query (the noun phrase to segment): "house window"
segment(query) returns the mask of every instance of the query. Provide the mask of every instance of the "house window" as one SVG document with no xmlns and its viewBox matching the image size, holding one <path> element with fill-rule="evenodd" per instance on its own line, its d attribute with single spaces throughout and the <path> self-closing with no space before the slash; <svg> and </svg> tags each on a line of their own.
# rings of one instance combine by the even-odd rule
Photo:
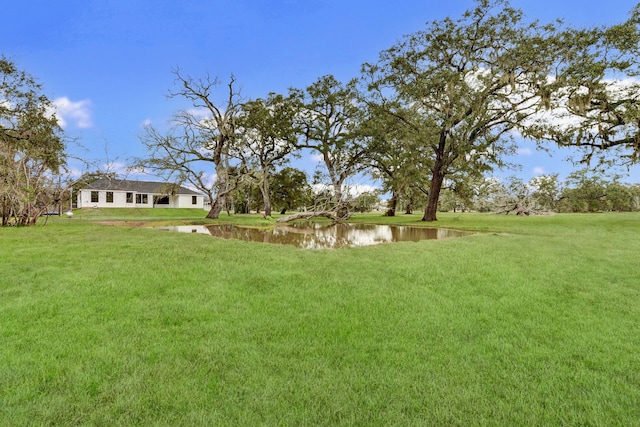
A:
<svg viewBox="0 0 640 427">
<path fill-rule="evenodd" d="M 98 191 L 91 191 L 91 202 L 93 203 L 97 203 L 99 199 L 99 195 Z"/>
<path fill-rule="evenodd" d="M 136 194 L 136 203 L 139 204 L 147 204 L 148 202 L 148 194 Z"/>
<path fill-rule="evenodd" d="M 197 196 L 192 196 L 192 205 L 196 205 L 197 203 Z"/>
<path fill-rule="evenodd" d="M 107 191 L 106 194 L 106 202 L 109 203 L 113 203 L 113 192 L 109 191 Z"/>
<path fill-rule="evenodd" d="M 159 205 L 169 205 L 169 197 L 167 196 L 154 196 L 154 204 Z"/>
<path fill-rule="evenodd" d="M 131 192 L 127 192 L 126 195 L 126 203 L 133 203 L 133 193 Z"/>
</svg>

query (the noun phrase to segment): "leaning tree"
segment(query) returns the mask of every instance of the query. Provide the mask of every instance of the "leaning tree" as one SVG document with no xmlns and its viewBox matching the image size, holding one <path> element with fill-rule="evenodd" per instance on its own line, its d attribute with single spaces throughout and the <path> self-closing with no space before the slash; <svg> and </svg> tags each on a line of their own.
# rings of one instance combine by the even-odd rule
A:
<svg viewBox="0 0 640 427">
<path fill-rule="evenodd" d="M 176 69 L 175 74 L 179 89 L 170 93 L 170 97 L 187 99 L 191 104 L 191 108 L 180 111 L 175 115 L 171 129 L 165 133 L 152 126 L 147 126 L 141 141 L 146 146 L 149 156 L 136 161 L 136 166 L 155 173 L 175 182 L 188 182 L 207 195 L 211 201 L 211 208 L 206 218 L 217 219 L 221 211 L 230 204 L 231 194 L 235 188 L 239 175 L 233 172 L 242 169 L 233 165 L 236 154 L 237 142 L 236 123 L 241 107 L 240 98 L 233 75 L 226 86 L 225 96 L 221 97 L 222 101 L 217 101 L 216 89 L 222 84 L 220 80 L 208 77 L 199 79 L 184 76 Z"/>
<path fill-rule="evenodd" d="M 457 21 L 450 18 L 430 23 L 425 30 L 410 35 L 391 48 L 381 53 L 377 64 L 364 64 L 363 73 L 369 89 L 370 101 L 386 107 L 386 113 L 397 118 L 429 154 L 429 161 L 425 164 L 423 173 L 429 176 L 428 200 L 423 217 L 424 221 L 435 221 L 440 192 L 446 179 L 458 174 L 477 175 L 496 166 L 503 165 L 502 159 L 515 148 L 510 133 L 532 113 L 532 105 L 541 101 L 539 88 L 546 80 L 553 62 L 552 41 L 556 31 L 553 25 L 542 26 L 536 22 L 524 23 L 521 11 L 511 8 L 506 0 L 480 0 L 475 8 L 466 12 Z"/>
</svg>

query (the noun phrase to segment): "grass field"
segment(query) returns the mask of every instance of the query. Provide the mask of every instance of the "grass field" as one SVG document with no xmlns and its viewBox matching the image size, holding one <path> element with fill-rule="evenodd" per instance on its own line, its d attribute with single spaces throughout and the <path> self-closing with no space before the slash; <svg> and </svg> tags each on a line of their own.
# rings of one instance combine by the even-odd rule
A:
<svg viewBox="0 0 640 427">
<path fill-rule="evenodd" d="M 562 215 L 526 218 L 475 214 L 439 214 L 439 226 L 480 231 L 466 238 L 333 250 L 310 250 L 218 239 L 202 235 L 160 232 L 149 228 L 105 225 L 104 221 L 126 220 L 132 223 L 203 222 L 203 210 L 79 211 L 72 219 L 52 217 L 46 226 L 0 229 L 0 425 L 204 426 L 343 425 L 371 426 L 444 425 L 537 425 L 640 426 L 640 214 Z M 419 215 L 388 218 L 369 213 L 353 220 L 422 225 Z M 232 216 L 231 220 L 263 226 L 270 222 L 255 216 Z"/>
</svg>

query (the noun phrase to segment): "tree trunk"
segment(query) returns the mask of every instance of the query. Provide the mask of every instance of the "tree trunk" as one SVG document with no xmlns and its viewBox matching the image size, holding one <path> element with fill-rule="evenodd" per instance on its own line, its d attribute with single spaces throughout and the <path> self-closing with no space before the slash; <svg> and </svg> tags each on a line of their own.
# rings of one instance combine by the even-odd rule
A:
<svg viewBox="0 0 640 427">
<path fill-rule="evenodd" d="M 221 212 L 223 210 L 224 204 L 220 198 L 216 198 L 212 205 L 212 206 L 206 217 L 206 218 L 213 219 L 218 219 Z"/>
<path fill-rule="evenodd" d="M 410 215 L 412 214 L 414 206 L 414 203 L 413 198 L 410 198 L 405 208 L 405 214 Z"/>
<path fill-rule="evenodd" d="M 9 209 L 8 204 L 6 200 L 6 197 L 3 197 L 2 210 L 2 226 L 6 226 L 8 224 L 9 218 Z"/>
<path fill-rule="evenodd" d="M 398 196 L 396 191 L 394 190 L 393 189 L 391 199 L 389 200 L 388 209 L 384 215 L 385 216 L 394 217 L 396 212 L 398 200 Z"/>
<path fill-rule="evenodd" d="M 431 182 L 427 205 L 423 216 L 422 221 L 437 221 L 437 209 L 440 193 L 444 179 L 444 175 L 442 172 L 442 166 L 441 161 L 438 160 L 435 165 Z"/>
<path fill-rule="evenodd" d="M 228 202 L 230 190 L 227 184 L 226 169 L 220 167 L 216 167 L 217 173 L 216 192 L 215 199 L 212 203 L 212 207 L 206 217 L 212 219 L 218 219 L 219 215 L 226 206 L 228 206 Z"/>
<path fill-rule="evenodd" d="M 340 219 L 347 219 L 349 216 L 349 211 L 347 203 L 343 199 L 342 187 L 342 183 L 335 180 L 333 186 L 334 188 L 336 217 Z"/>
<path fill-rule="evenodd" d="M 263 198 L 264 206 L 264 217 L 270 217 L 272 213 L 272 208 L 270 199 L 269 184 L 269 178 L 267 174 L 265 174 L 261 188 L 260 187 Z"/>
<path fill-rule="evenodd" d="M 441 131 L 440 133 L 435 162 L 432 171 L 432 176 L 427 205 L 423 216 L 422 221 L 437 221 L 437 209 L 439 198 L 445 175 L 444 170 L 445 166 L 444 162 L 447 139 L 447 131 Z"/>
<path fill-rule="evenodd" d="M 250 214 L 251 198 L 251 194 L 250 196 L 251 191 L 249 190 L 246 192 L 244 209 L 242 213 L 246 214 Z"/>
</svg>

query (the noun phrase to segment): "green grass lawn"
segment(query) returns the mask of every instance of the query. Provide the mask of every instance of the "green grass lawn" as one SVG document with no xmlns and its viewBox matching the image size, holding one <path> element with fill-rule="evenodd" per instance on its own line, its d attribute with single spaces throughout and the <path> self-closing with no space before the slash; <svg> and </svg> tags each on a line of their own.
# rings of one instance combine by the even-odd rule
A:
<svg viewBox="0 0 640 427">
<path fill-rule="evenodd" d="M 463 238 L 334 250 L 310 250 L 218 239 L 202 235 L 160 232 L 149 228 L 106 225 L 102 221 L 203 222 L 204 212 L 166 210 L 132 212 L 96 210 L 77 212 L 73 219 L 52 217 L 46 226 L 0 229 L 0 425 L 208 426 L 337 425 L 381 426 L 434 425 L 560 425 L 631 426 L 640 424 L 640 214 L 561 215 L 525 218 L 476 214 L 439 214 L 439 226 L 481 231 Z M 369 214 L 356 217 L 355 221 L 425 225 L 417 215 L 390 218 Z M 256 215 L 237 215 L 230 220 L 259 225 L 270 223 Z"/>
</svg>

